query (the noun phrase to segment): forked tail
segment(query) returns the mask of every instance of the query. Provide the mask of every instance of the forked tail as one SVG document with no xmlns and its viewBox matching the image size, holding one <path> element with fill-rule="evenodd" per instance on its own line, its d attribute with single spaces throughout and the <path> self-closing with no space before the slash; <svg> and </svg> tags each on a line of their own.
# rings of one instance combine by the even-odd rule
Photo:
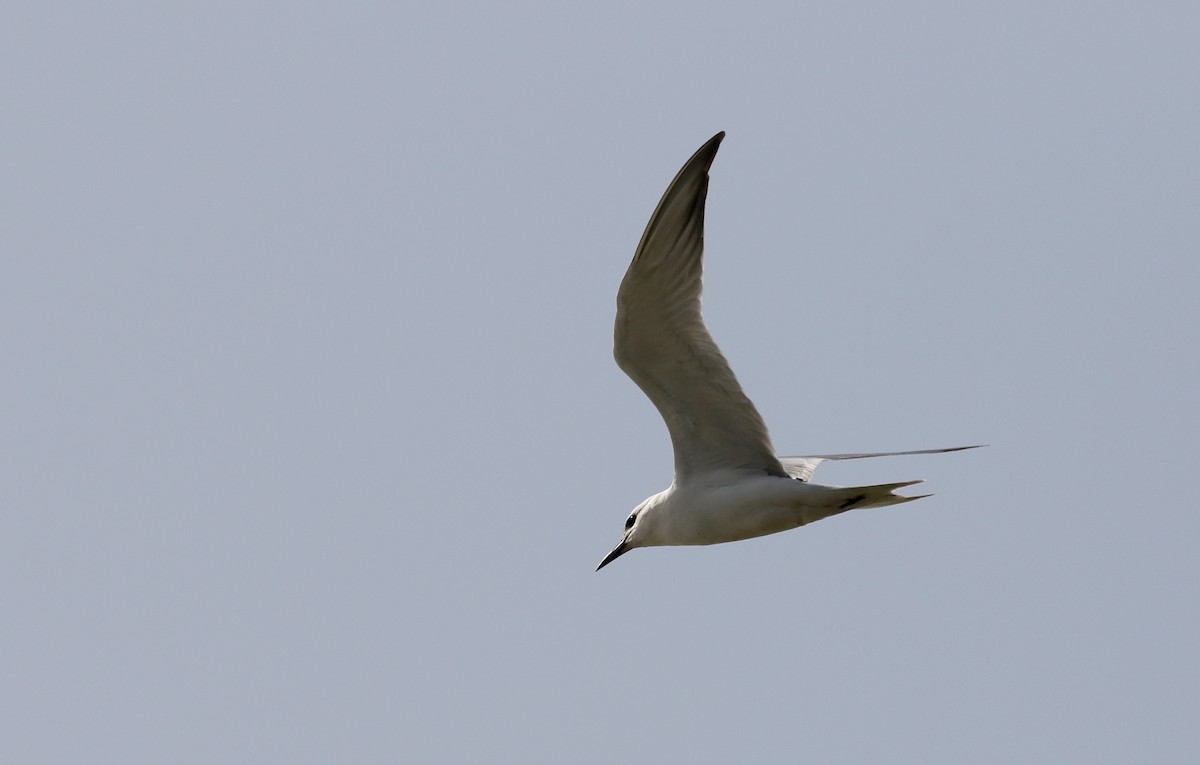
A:
<svg viewBox="0 0 1200 765">
<path fill-rule="evenodd" d="M 902 482 L 860 487 L 828 488 L 827 501 L 809 510 L 805 519 L 805 524 L 854 509 L 890 506 L 915 500 L 932 495 L 903 496 L 894 493 L 897 489 L 921 483 L 922 479 Z"/>
</svg>

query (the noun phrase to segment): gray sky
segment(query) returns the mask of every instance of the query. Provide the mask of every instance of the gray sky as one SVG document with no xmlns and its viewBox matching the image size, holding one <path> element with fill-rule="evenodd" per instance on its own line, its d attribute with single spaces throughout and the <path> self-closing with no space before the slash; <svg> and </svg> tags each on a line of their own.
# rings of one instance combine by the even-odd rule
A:
<svg viewBox="0 0 1200 765">
<path fill-rule="evenodd" d="M 1001 3 L 610 3 L 579 7 L 526 3 L 20 3 L 6 11 L 0 50 L 6 116 L 0 146 L 0 353 L 0 547 L 1 761 L 49 763 L 572 762 L 1194 763 L 1200 755 L 1195 470 L 1197 452 L 1200 200 L 1200 5 L 1188 3 Z M 635 503 L 669 484 L 672 461 L 665 426 L 610 356 L 615 292 L 650 212 L 681 163 L 718 129 L 729 133 L 712 170 L 705 317 L 784 454 L 993 444 L 987 451 L 827 465 L 817 477 L 839 485 L 925 478 L 935 497 L 902 507 L 851 513 L 797 531 L 718 547 L 638 550 L 594 574 Z"/>
</svg>

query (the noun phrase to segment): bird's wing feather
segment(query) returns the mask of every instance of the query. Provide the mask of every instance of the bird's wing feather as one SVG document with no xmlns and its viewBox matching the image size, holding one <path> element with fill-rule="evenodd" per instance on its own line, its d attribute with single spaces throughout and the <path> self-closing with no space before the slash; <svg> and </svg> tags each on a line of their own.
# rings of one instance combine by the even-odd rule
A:
<svg viewBox="0 0 1200 765">
<path fill-rule="evenodd" d="M 778 458 L 789 476 L 804 481 L 809 481 L 819 464 L 827 460 L 845 460 L 875 457 L 943 453 L 977 448 L 981 448 L 981 445 L 920 450 L 876 453 L 859 453 L 790 457 L 782 457 Z"/>
<path fill-rule="evenodd" d="M 756 469 L 780 476 L 787 475 L 773 451 L 766 426 L 707 330 L 701 315 L 701 290 L 704 212 L 709 170 L 724 133 L 717 134 L 695 153 L 672 181 L 649 222 L 618 292 L 614 350 L 615 360 L 652 401 L 667 424 L 674 448 L 676 481 L 683 481 L 702 472 L 730 469 Z"/>
<path fill-rule="evenodd" d="M 819 464 L 826 460 L 820 457 L 780 457 L 779 459 L 784 469 L 789 476 L 801 481 L 809 481 Z"/>
</svg>

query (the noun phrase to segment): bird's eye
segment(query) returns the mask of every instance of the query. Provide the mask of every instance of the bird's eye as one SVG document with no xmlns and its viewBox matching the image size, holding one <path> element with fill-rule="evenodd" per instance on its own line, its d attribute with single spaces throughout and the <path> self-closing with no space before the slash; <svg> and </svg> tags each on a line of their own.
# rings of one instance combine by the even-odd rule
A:
<svg viewBox="0 0 1200 765">
<path fill-rule="evenodd" d="M 625 523 L 625 529 L 628 530 L 634 525 L 636 518 L 636 514 L 631 514 L 627 519 Z"/>
</svg>

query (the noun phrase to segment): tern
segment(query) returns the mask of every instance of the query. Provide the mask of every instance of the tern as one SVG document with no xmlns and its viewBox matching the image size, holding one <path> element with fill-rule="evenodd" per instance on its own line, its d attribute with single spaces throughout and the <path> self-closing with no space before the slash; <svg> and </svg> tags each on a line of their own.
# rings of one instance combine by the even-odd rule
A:
<svg viewBox="0 0 1200 765">
<path fill-rule="evenodd" d="M 849 488 L 820 485 L 809 480 L 822 461 L 958 451 L 976 446 L 911 451 L 784 457 L 776 456 L 764 421 L 744 392 L 707 329 L 701 314 L 703 231 L 709 169 L 725 134 L 721 132 L 708 141 L 689 159 L 670 184 L 649 221 L 618 291 L 613 353 L 619 366 L 651 400 L 667 424 L 674 450 L 674 480 L 670 487 L 642 501 L 626 519 L 620 543 L 598 564 L 597 571 L 625 553 L 638 547 L 717 544 L 777 533 L 854 509 L 895 505 L 930 495 L 901 496 L 895 490 L 923 482 L 919 480 Z"/>
</svg>

